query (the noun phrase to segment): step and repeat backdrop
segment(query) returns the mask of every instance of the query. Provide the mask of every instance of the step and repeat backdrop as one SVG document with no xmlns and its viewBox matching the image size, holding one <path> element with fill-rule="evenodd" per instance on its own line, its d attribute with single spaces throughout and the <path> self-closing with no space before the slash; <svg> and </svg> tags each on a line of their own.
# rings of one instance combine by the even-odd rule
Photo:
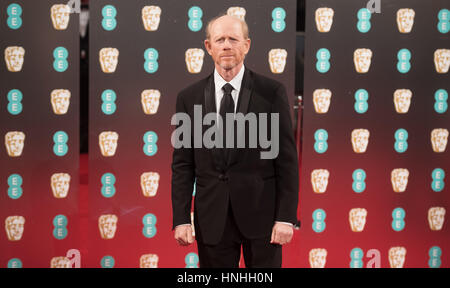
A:
<svg viewBox="0 0 450 288">
<path fill-rule="evenodd" d="M 71 249 L 79 246 L 78 184 L 79 180 L 79 42 L 78 34 L 79 28 L 78 15 L 69 13 L 66 6 L 57 1 L 42 0 L 38 1 L 9 1 L 1 0 L 0 5 L 0 49 L 2 54 L 0 66 L 0 132 L 2 143 L 0 154 L 0 218 L 2 229 L 0 236 L 0 267 L 43 267 L 80 266 L 78 252 Z"/>
<path fill-rule="evenodd" d="M 378 7 L 374 1 L 311 1 L 307 3 L 306 24 L 305 85 L 302 158 L 301 217 L 303 225 L 299 239 L 301 250 L 299 257 L 301 267 L 449 267 L 450 247 L 450 229 L 448 221 L 450 198 L 447 180 L 450 173 L 450 148 L 447 144 L 450 127 L 450 113 L 448 109 L 450 50 L 449 32 L 450 26 L 449 1 L 385 0 Z M 378 13 L 371 13 L 372 8 Z"/>
<path fill-rule="evenodd" d="M 245 18 L 249 26 L 252 45 L 245 65 L 256 72 L 278 80 L 286 86 L 292 106 L 294 101 L 294 78 L 296 1 L 175 1 L 149 1 L 137 0 L 131 1 L 97 0 L 90 3 L 90 81 L 89 210 L 89 238 L 88 255 L 84 258 L 87 267 L 198 267 L 198 257 L 195 245 L 180 247 L 173 238 L 171 196 L 171 164 L 173 148 L 170 141 L 174 126 L 170 126 L 178 91 L 213 73 L 214 65 L 204 46 L 205 29 L 209 20 L 222 12 Z M 294 266 L 298 258 L 292 256 Z M 290 255 L 299 254 L 286 252 Z"/>
</svg>

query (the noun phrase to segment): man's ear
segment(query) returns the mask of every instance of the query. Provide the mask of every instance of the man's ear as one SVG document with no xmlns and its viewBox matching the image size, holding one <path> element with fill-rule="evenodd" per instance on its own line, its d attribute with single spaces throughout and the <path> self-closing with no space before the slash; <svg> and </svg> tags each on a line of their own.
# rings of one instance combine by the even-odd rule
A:
<svg viewBox="0 0 450 288">
<path fill-rule="evenodd" d="M 248 53 L 250 49 L 251 43 L 251 39 L 249 38 L 245 40 L 246 44 L 246 53 L 244 54 L 248 54 Z"/>
<path fill-rule="evenodd" d="M 211 44 L 209 40 L 210 39 L 205 39 L 204 41 L 204 45 L 209 55 L 211 55 Z"/>
</svg>

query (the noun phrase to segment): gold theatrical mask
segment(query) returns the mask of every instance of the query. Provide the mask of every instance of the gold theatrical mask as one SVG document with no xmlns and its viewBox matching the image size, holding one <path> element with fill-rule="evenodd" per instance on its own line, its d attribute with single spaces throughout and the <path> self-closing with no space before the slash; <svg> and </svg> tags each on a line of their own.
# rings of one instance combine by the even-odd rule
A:
<svg viewBox="0 0 450 288">
<path fill-rule="evenodd" d="M 145 254 L 140 257 L 140 268 L 158 268 L 158 264 L 159 258 L 157 254 Z"/>
<path fill-rule="evenodd" d="M 415 11 L 412 9 L 406 8 L 402 8 L 404 9 L 399 9 L 397 12 L 397 23 L 398 29 L 400 33 L 410 33 L 413 27 L 414 23 Z"/>
<path fill-rule="evenodd" d="M 390 267 L 393 268 L 403 268 L 405 262 L 406 254 L 406 249 L 403 247 L 391 247 L 389 250 L 388 254 Z"/>
<path fill-rule="evenodd" d="M 113 239 L 115 235 L 117 228 L 118 217 L 116 215 L 110 214 L 104 214 L 106 215 L 101 215 L 98 219 L 98 225 L 100 233 L 102 239 Z"/>
<path fill-rule="evenodd" d="M 102 155 L 106 157 L 110 157 L 115 155 L 117 149 L 119 136 L 118 133 L 111 131 L 105 131 L 99 134 L 99 144 L 101 152 Z"/>
<path fill-rule="evenodd" d="M 142 192 L 145 197 L 154 197 L 157 193 L 160 177 L 159 173 L 155 172 L 146 172 L 141 175 L 140 181 L 141 187 Z"/>
<path fill-rule="evenodd" d="M 11 131 L 5 134 L 5 144 L 7 151 L 8 155 L 11 157 L 17 157 L 21 156 L 23 151 L 25 138 L 25 134 L 23 132 L 17 131 Z"/>
<path fill-rule="evenodd" d="M 68 5 L 60 4 L 56 4 L 51 7 L 51 18 L 53 25 L 53 27 L 57 30 L 66 30 L 68 26 L 70 18 L 71 9 Z"/>
<path fill-rule="evenodd" d="M 161 94 L 159 90 L 151 89 L 147 89 L 149 90 L 144 90 L 141 94 L 141 102 L 144 113 L 148 115 L 156 114 L 157 113 L 160 101 Z"/>
<path fill-rule="evenodd" d="M 327 188 L 329 176 L 330 174 L 328 170 L 324 169 L 316 169 L 311 172 L 311 181 L 313 189 L 315 193 L 325 193 Z"/>
<path fill-rule="evenodd" d="M 393 169 L 391 173 L 391 182 L 394 192 L 399 192 L 397 193 L 405 192 L 408 182 L 409 173 L 408 169 L 402 168 L 396 168 L 398 169 Z"/>
<path fill-rule="evenodd" d="M 4 56 L 8 71 L 13 72 L 17 72 L 21 71 L 23 66 L 24 60 L 25 50 L 23 47 L 17 46 L 8 46 L 4 51 Z"/>
<path fill-rule="evenodd" d="M 62 198 L 66 198 L 69 192 L 71 176 L 69 174 L 65 173 L 56 173 L 51 176 L 51 187 L 54 197 L 59 199 Z"/>
<path fill-rule="evenodd" d="M 369 141 L 370 133 L 367 129 L 354 129 L 352 132 L 351 136 L 353 151 L 356 153 L 364 153 L 366 152 Z"/>
<path fill-rule="evenodd" d="M 449 71 L 450 61 L 450 49 L 437 49 L 434 54 L 434 60 L 436 71 L 441 74 L 447 73 Z"/>
<path fill-rule="evenodd" d="M 349 220 L 352 232 L 362 232 L 364 229 L 366 222 L 367 214 L 367 210 L 363 208 L 355 208 L 350 210 L 349 215 Z"/>
<path fill-rule="evenodd" d="M 321 114 L 327 113 L 329 109 L 332 95 L 332 92 L 328 89 L 316 89 L 313 93 L 313 98 L 314 106 L 316 113 Z"/>
<path fill-rule="evenodd" d="M 334 10 L 332 8 L 323 7 L 319 8 L 315 11 L 315 19 L 317 30 L 320 32 L 325 33 L 330 31 L 333 23 Z"/>
<path fill-rule="evenodd" d="M 200 73 L 203 65 L 204 52 L 202 49 L 196 48 L 190 48 L 186 50 L 185 55 L 185 60 L 189 73 L 194 73 L 192 74 Z"/>
<path fill-rule="evenodd" d="M 284 72 L 285 66 L 286 66 L 287 52 L 285 49 L 271 49 L 268 54 L 268 60 L 270 65 L 270 69 L 272 73 L 276 74 L 280 74 Z"/>
<path fill-rule="evenodd" d="M 429 226 L 432 231 L 438 231 L 442 229 L 445 219 L 446 210 L 442 207 L 433 207 L 428 210 L 428 218 Z"/>
<path fill-rule="evenodd" d="M 158 6 L 146 6 L 142 8 L 142 19 L 144 27 L 146 31 L 156 31 L 158 28 L 160 23 L 161 11 L 162 11 L 160 7 Z"/>
<path fill-rule="evenodd" d="M 63 89 L 56 89 L 51 92 L 51 101 L 53 112 L 57 115 L 62 115 L 67 113 L 70 103 L 71 93 L 69 90 Z"/>
<path fill-rule="evenodd" d="M 447 146 L 449 133 L 450 132 L 446 129 L 442 128 L 432 129 L 431 136 L 432 148 L 434 152 L 440 153 L 445 152 Z"/>
<path fill-rule="evenodd" d="M 117 67 L 118 63 L 119 54 L 119 50 L 115 48 L 102 48 L 99 53 L 99 59 L 101 66 L 102 71 L 105 73 L 114 73 Z"/>
<path fill-rule="evenodd" d="M 229 7 L 227 10 L 227 15 L 239 18 L 241 20 L 245 21 L 246 12 L 245 8 L 241 7 Z"/>
<path fill-rule="evenodd" d="M 8 240 L 11 241 L 18 241 L 22 238 L 24 230 L 25 218 L 22 216 L 10 216 L 5 219 L 5 228 L 7 235 Z"/>
<path fill-rule="evenodd" d="M 71 268 L 71 262 L 69 258 L 62 256 L 58 256 L 60 257 L 54 257 L 51 259 L 50 268 Z"/>
<path fill-rule="evenodd" d="M 412 91 L 408 89 L 397 89 L 394 93 L 394 104 L 396 112 L 400 114 L 404 114 L 408 112 L 410 107 L 412 96 Z"/>
<path fill-rule="evenodd" d="M 360 48 L 362 49 L 356 49 L 354 52 L 354 62 L 355 68 L 358 73 L 367 73 L 369 70 L 371 65 L 371 61 L 373 53 L 370 49 Z"/>
<path fill-rule="evenodd" d="M 318 248 L 310 250 L 309 255 L 309 259 L 310 267 L 313 268 L 325 268 L 326 263 L 327 251 L 326 249 L 321 248 Z"/>
</svg>

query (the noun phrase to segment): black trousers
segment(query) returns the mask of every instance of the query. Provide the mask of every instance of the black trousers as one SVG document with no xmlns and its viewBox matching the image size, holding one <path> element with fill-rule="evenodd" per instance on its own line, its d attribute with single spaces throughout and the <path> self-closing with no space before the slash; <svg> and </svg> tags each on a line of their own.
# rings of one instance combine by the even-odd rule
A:
<svg viewBox="0 0 450 288">
<path fill-rule="evenodd" d="M 239 266 L 241 251 L 242 248 L 246 268 L 281 268 L 282 260 L 282 249 L 281 245 L 273 244 L 270 243 L 271 235 L 258 239 L 246 239 L 239 230 L 234 218 L 230 204 L 228 211 L 228 215 L 227 220 L 221 241 L 216 245 L 207 245 L 198 241 L 197 243 L 200 268 L 238 268 Z"/>
</svg>

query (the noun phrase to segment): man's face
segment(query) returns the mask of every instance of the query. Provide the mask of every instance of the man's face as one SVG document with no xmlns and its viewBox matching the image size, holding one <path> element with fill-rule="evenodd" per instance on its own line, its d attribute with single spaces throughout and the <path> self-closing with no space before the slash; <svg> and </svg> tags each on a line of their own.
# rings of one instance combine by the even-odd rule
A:
<svg viewBox="0 0 450 288">
<path fill-rule="evenodd" d="M 243 33 L 242 26 L 239 20 L 230 16 L 224 16 L 217 19 L 212 25 L 210 31 L 210 38 L 205 40 L 205 46 L 208 52 L 212 57 L 215 65 L 225 70 L 229 70 L 234 68 L 243 62 L 245 57 L 249 50 L 250 46 L 250 39 L 245 39 Z"/>
</svg>

